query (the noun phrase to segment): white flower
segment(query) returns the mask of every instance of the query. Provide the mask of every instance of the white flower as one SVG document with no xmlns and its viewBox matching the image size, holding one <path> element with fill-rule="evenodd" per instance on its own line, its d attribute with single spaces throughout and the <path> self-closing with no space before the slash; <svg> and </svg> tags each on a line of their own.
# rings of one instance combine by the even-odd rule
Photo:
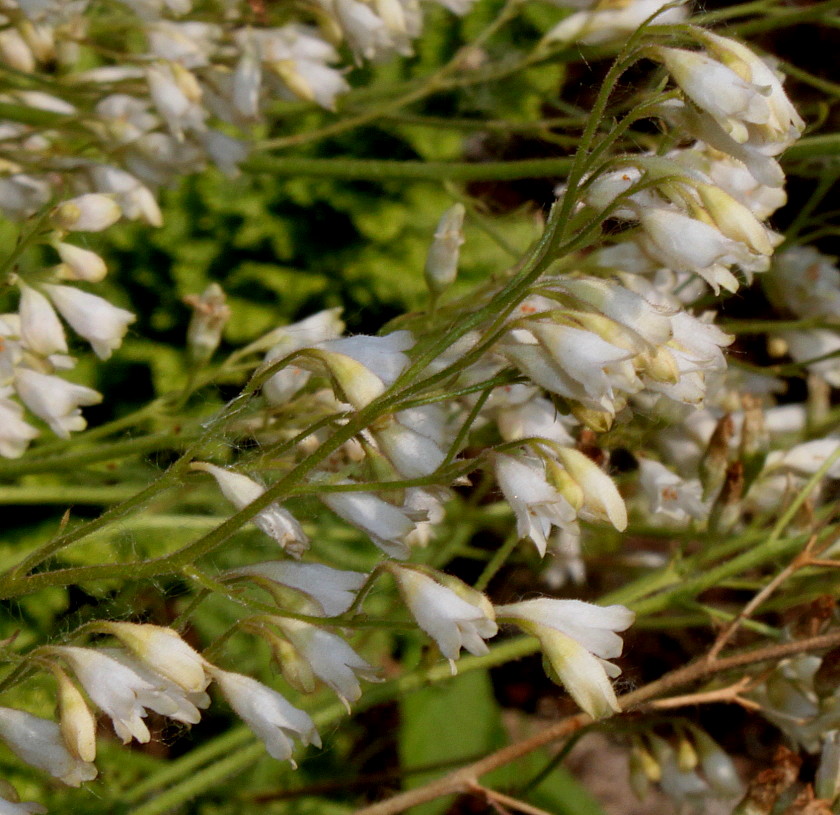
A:
<svg viewBox="0 0 840 815">
<path fill-rule="evenodd" d="M 577 515 L 575 509 L 559 491 L 547 482 L 544 465 L 538 459 L 496 454 L 494 458 L 495 471 L 499 486 L 515 515 L 517 522 L 517 533 L 520 538 L 528 538 L 533 542 L 541 556 L 545 556 L 548 536 L 553 525 L 562 528 L 575 524 Z"/>
<path fill-rule="evenodd" d="M 618 605 L 602 607 L 576 600 L 560 600 L 542 598 L 496 607 L 498 619 L 509 620 L 538 637 L 549 667 L 584 711 L 594 718 L 599 718 L 619 711 L 618 703 L 608 676 L 617 676 L 620 670 L 606 660 L 620 656 L 623 643 L 615 631 L 623 631 L 633 623 L 635 614 L 625 607 Z"/>
<path fill-rule="evenodd" d="M 116 648 L 105 648 L 100 651 L 113 660 L 128 668 L 139 677 L 155 688 L 161 695 L 155 698 L 154 704 L 145 705 L 160 714 L 184 724 L 197 724 L 201 717 L 200 709 L 204 709 L 210 706 L 210 697 L 204 690 L 186 691 L 183 687 L 157 672 L 131 654 Z"/>
<path fill-rule="evenodd" d="M 745 143 L 749 138 L 748 124 L 767 124 L 771 116 L 764 88 L 754 84 L 720 62 L 702 53 L 683 49 L 660 47 L 656 52 L 684 92 L 698 107 L 710 114 L 729 136 L 739 143 Z"/>
<path fill-rule="evenodd" d="M 248 33 L 259 45 L 261 57 L 266 66 L 282 83 L 279 93 L 280 97 L 301 99 L 314 102 L 327 109 L 334 111 L 337 97 L 350 89 L 342 71 L 329 66 L 340 58 L 335 48 L 319 36 L 316 29 L 298 24 L 290 24 L 278 28 L 258 29 Z"/>
<path fill-rule="evenodd" d="M 107 273 L 107 268 L 101 257 L 92 251 L 63 242 L 56 242 L 55 247 L 64 265 L 63 276 L 75 280 L 82 280 L 93 283 L 102 281 Z"/>
<path fill-rule="evenodd" d="M 18 710 L 7 708 L 0 708 L 0 737 L 20 759 L 31 765 L 47 772 L 70 786 L 79 787 L 82 782 L 91 780 L 97 776 L 97 769 L 93 764 L 74 757 L 63 744 L 59 726 L 53 722 Z"/>
<path fill-rule="evenodd" d="M 800 475 L 809 476 L 815 474 L 840 447 L 840 438 L 833 436 L 813 440 L 793 446 L 786 450 L 777 450 L 770 453 L 767 458 L 764 473 L 769 474 L 774 471 L 783 470 L 792 471 Z M 829 478 L 840 478 L 840 461 L 835 461 L 826 474 Z"/>
<path fill-rule="evenodd" d="M 673 99 L 661 104 L 660 109 L 663 116 L 672 124 L 706 143 L 711 147 L 726 154 L 743 163 L 755 179 L 763 185 L 774 188 L 779 188 L 784 184 L 785 176 L 781 166 L 773 157 L 783 151 L 786 145 L 782 144 L 763 144 L 757 145 L 747 142 L 742 144 L 734 140 L 717 121 L 691 106 Z"/>
<path fill-rule="evenodd" d="M 65 673 L 56 665 L 51 665 L 52 671 L 58 683 L 58 704 L 61 734 L 65 744 L 73 755 L 84 761 L 92 762 L 96 755 L 95 720 L 82 694 Z"/>
<path fill-rule="evenodd" d="M 42 805 L 35 802 L 13 802 L 4 798 L 0 798 L 0 815 L 40 815 L 47 812 L 47 809 Z"/>
<path fill-rule="evenodd" d="M 618 531 L 625 531 L 627 524 L 627 514 L 624 502 L 611 478 L 605 473 L 585 454 L 573 448 L 561 447 L 554 451 L 565 469 L 579 486 L 582 492 L 583 503 L 579 512 L 582 518 L 610 522 Z"/>
<path fill-rule="evenodd" d="M 196 21 L 189 21 L 178 23 L 166 20 L 159 20 L 145 26 L 151 53 L 165 60 L 178 61 L 187 68 L 201 67 L 207 64 L 222 34 L 221 28 L 213 24 Z"/>
<path fill-rule="evenodd" d="M 173 699 L 162 681 L 148 681 L 159 678 L 149 673 L 143 676 L 128 665 L 99 650 L 67 646 L 58 646 L 50 649 L 68 662 L 90 698 L 99 708 L 111 718 L 117 736 L 126 744 L 133 738 L 142 743 L 150 741 L 150 733 L 143 719 L 147 714 L 146 707 L 166 716 L 182 713 L 187 702 L 185 697 Z"/>
<path fill-rule="evenodd" d="M 340 637 L 322 628 L 289 618 L 274 617 L 270 620 L 281 629 L 289 639 L 294 647 L 309 665 L 313 673 L 333 690 L 345 703 L 357 701 L 362 693 L 357 676 L 369 681 L 379 681 L 376 669 L 360 656 Z"/>
<path fill-rule="evenodd" d="M 0 389 L 0 455 L 7 458 L 18 458 L 24 453 L 32 439 L 38 436 L 38 431 L 22 419 L 23 411 L 20 405 L 3 397 L 5 389 Z"/>
<path fill-rule="evenodd" d="M 247 36 L 241 43 L 242 53 L 232 76 L 232 100 L 234 107 L 239 115 L 248 119 L 254 119 L 258 116 L 262 75 L 258 47 L 253 37 Z"/>
<path fill-rule="evenodd" d="M 357 409 L 361 409 L 383 393 L 397 378 L 408 364 L 410 359 L 402 352 L 412 347 L 414 341 L 410 331 L 397 331 L 382 337 L 360 335 L 321 342 L 312 353 L 324 362 L 332 375 L 339 389 L 339 395 Z"/>
<path fill-rule="evenodd" d="M 370 536 L 372 541 L 389 556 L 403 559 L 408 556 L 409 550 L 405 540 L 415 527 L 414 520 L 403 510 L 371 493 L 359 490 L 359 492 L 325 492 L 319 495 L 320 499 L 338 515 Z M 350 484 L 354 482 L 344 480 L 332 483 L 339 484 Z M 425 517 L 425 513 L 420 513 L 419 517 Z"/>
<path fill-rule="evenodd" d="M 210 672 L 234 710 L 264 743 L 269 754 L 279 760 L 289 760 L 296 766 L 291 758 L 293 750 L 292 738 L 299 738 L 304 745 L 320 746 L 321 742 L 314 724 L 307 713 L 294 707 L 280 694 L 251 678 L 240 674 L 229 672 L 213 667 Z"/>
<path fill-rule="evenodd" d="M 786 146 L 798 138 L 804 129 L 805 124 L 784 92 L 780 79 L 767 62 L 759 57 L 741 43 L 701 29 L 695 29 L 695 34 L 712 53 L 739 76 L 746 80 L 759 89 L 764 98 L 768 113 L 766 121 L 760 122 L 757 127 L 750 128 L 750 136 L 755 141 L 766 143 L 778 143 Z"/>
<path fill-rule="evenodd" d="M 770 265 L 765 254 L 753 252 L 744 244 L 727 237 L 716 227 L 675 210 L 663 208 L 648 208 L 640 212 L 640 223 L 644 232 L 641 243 L 645 251 L 662 264 L 677 271 L 688 270 L 701 275 L 718 294 L 721 287 L 733 292 L 738 288 L 738 281 L 726 267 L 737 263 L 746 273 L 765 271 Z"/>
<path fill-rule="evenodd" d="M 48 299 L 37 290 L 19 282 L 21 297 L 19 306 L 21 339 L 28 348 L 38 354 L 47 356 L 57 353 L 67 353 L 68 349 L 62 325 Z"/>
<path fill-rule="evenodd" d="M 106 622 L 101 624 L 101 628 L 116 637 L 155 672 L 167 678 L 186 691 L 195 693 L 203 691 L 209 682 L 205 674 L 205 660 L 173 630 L 155 625 L 120 622 Z"/>
<path fill-rule="evenodd" d="M 561 416 L 551 402 L 543 397 L 534 397 L 523 402 L 503 406 L 498 412 L 496 418 L 500 434 L 505 441 L 536 437 L 547 439 L 565 445 L 572 445 L 574 440 L 569 431 L 570 426 L 576 423 L 576 420 Z"/>
<path fill-rule="evenodd" d="M 68 231 L 101 231 L 112 225 L 121 217 L 121 209 L 112 196 L 96 193 L 88 193 L 66 201 L 58 205 L 51 214 L 51 219 L 56 228 Z"/>
<path fill-rule="evenodd" d="M 269 561 L 240 567 L 227 573 L 232 576 L 252 576 L 270 581 L 306 594 L 320 607 L 321 614 L 328 617 L 334 617 L 344 613 L 351 607 L 355 599 L 355 594 L 362 586 L 367 578 L 367 574 L 360 572 L 334 569 L 325 565 L 316 563 L 301 563 L 289 561 Z"/>
<path fill-rule="evenodd" d="M 162 213 L 151 190 L 132 174 L 116 167 L 105 165 L 96 165 L 90 170 L 94 185 L 98 190 L 112 193 L 124 216 L 133 220 L 140 220 L 152 226 L 159 227 L 163 222 Z M 140 111 L 132 111 L 139 121 L 138 131 L 150 123 L 144 118 L 145 109 L 144 105 Z"/>
<path fill-rule="evenodd" d="M 444 213 L 439 220 L 432 244 L 428 253 L 424 271 L 427 284 L 433 295 L 437 296 L 453 283 L 457 275 L 460 246 L 464 243 L 463 228 L 465 209 L 462 204 L 457 203 Z"/>
<path fill-rule="evenodd" d="M 527 323 L 527 331 L 514 331 L 504 345 L 504 353 L 535 382 L 550 391 L 577 401 L 594 410 L 613 412 L 617 409 L 618 391 L 633 391 L 640 387 L 631 361 L 634 352 L 610 343 L 591 331 L 556 323 L 535 321 Z"/>
<path fill-rule="evenodd" d="M 614 8 L 608 6 L 590 11 L 580 11 L 564 19 L 546 35 L 545 42 L 578 42 L 586 44 L 598 44 L 625 37 L 634 32 L 648 18 L 667 4 L 670 0 L 633 0 Z M 678 23 L 687 16 L 686 8 L 676 7 L 664 10 L 653 19 L 654 25 Z M 571 3 L 579 8 L 582 3 Z"/>
<path fill-rule="evenodd" d="M 291 514 L 277 504 L 272 503 L 256 515 L 252 520 L 260 529 L 275 540 L 292 556 L 299 557 L 308 546 L 308 540 L 301 527 Z M 241 510 L 253 502 L 265 492 L 265 488 L 247 476 L 203 462 L 192 462 L 191 468 L 209 473 L 213 476 L 225 497 L 234 504 L 236 510 Z"/>
<path fill-rule="evenodd" d="M 131 312 L 114 306 L 105 299 L 69 286 L 47 284 L 43 287 L 61 314 L 76 332 L 90 343 L 95 353 L 102 359 L 108 359 L 114 350 L 120 346 L 129 326 L 136 318 Z"/>
<path fill-rule="evenodd" d="M 449 659 L 454 673 L 454 662 L 459 656 L 462 647 L 475 655 L 485 654 L 489 650 L 484 640 L 496 635 L 498 628 L 493 618 L 492 607 L 482 594 L 461 584 L 461 596 L 454 591 L 421 572 L 411 568 L 392 565 L 390 570 L 397 582 L 401 595 L 420 628 L 435 640 L 443 656 Z"/>
<path fill-rule="evenodd" d="M 299 349 L 339 337 L 344 328 L 344 324 L 340 317 L 340 309 L 328 309 L 310 316 L 296 323 L 277 329 L 257 342 L 262 350 L 269 342 L 271 346 L 265 358 L 266 365 L 279 360 Z M 266 381 L 263 387 L 263 394 L 270 404 L 279 405 L 286 404 L 307 382 L 311 373 L 293 364 L 289 364 Z"/>
<path fill-rule="evenodd" d="M 820 376 L 833 387 L 840 387 L 840 336 L 836 331 L 827 329 L 803 329 L 805 330 L 779 332 L 779 336 L 785 341 L 788 350 L 793 359 L 800 363 L 804 363 L 809 371 Z"/>
<path fill-rule="evenodd" d="M 176 141 L 184 141 L 184 130 L 201 132 L 205 129 L 204 120 L 206 113 L 200 103 L 202 93 L 201 88 L 193 74 L 178 63 L 162 61 L 151 65 L 145 70 L 150 94 L 156 108 L 167 124 Z"/>
<path fill-rule="evenodd" d="M 649 501 L 651 513 L 659 513 L 680 522 L 685 521 L 690 517 L 701 519 L 708 516 L 708 508 L 703 502 L 702 497 L 703 489 L 698 479 L 692 479 L 687 481 L 673 473 L 660 463 L 651 459 L 639 458 L 640 483 Z"/>
<path fill-rule="evenodd" d="M 445 454 L 441 449 L 439 442 L 441 428 L 433 422 L 425 422 L 413 423 L 412 418 L 418 415 L 412 411 L 403 411 L 380 422 L 373 431 L 374 438 L 382 451 L 402 477 L 407 479 L 420 478 L 430 475 L 438 469 L 445 459 Z M 416 426 L 411 427 L 405 421 Z"/>
<path fill-rule="evenodd" d="M 225 293 L 217 283 L 210 283 L 201 295 L 188 295 L 183 298 L 183 302 L 192 308 L 193 312 L 187 331 L 187 344 L 192 362 L 196 365 L 203 365 L 210 359 L 220 343 L 223 330 L 231 315 L 231 311 L 226 302 Z"/>
<path fill-rule="evenodd" d="M 69 438 L 70 432 L 83 430 L 87 425 L 79 409 L 79 405 L 91 405 L 99 403 L 102 399 L 101 394 L 89 388 L 68 382 L 58 377 L 44 374 L 26 368 L 18 368 L 16 374 L 16 388 L 19 396 L 29 410 L 49 424 L 54 433 L 64 439 Z"/>
</svg>

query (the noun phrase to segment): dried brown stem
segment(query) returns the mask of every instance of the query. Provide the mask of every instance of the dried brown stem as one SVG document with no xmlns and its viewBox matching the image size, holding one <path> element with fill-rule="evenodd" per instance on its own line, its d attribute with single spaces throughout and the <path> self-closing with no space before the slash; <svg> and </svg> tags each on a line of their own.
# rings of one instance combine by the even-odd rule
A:
<svg viewBox="0 0 840 815">
<path fill-rule="evenodd" d="M 657 710 L 672 709 L 693 705 L 717 703 L 735 703 L 750 710 L 760 710 L 761 706 L 757 703 L 744 698 L 739 695 L 753 684 L 753 680 L 749 677 L 745 677 L 732 685 L 719 689 L 671 697 L 652 701 L 646 707 Z"/>
</svg>

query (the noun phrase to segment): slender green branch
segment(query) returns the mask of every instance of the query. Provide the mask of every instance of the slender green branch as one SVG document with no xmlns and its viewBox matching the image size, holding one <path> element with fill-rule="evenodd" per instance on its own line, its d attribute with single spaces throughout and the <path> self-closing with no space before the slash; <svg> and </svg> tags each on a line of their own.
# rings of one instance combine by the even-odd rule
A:
<svg viewBox="0 0 840 815">
<path fill-rule="evenodd" d="M 507 161 L 479 162 L 435 162 L 337 158 L 333 159 L 255 154 L 242 165 L 245 171 L 253 173 L 265 173 L 277 177 L 307 177 L 373 181 L 414 180 L 465 182 L 495 180 L 512 180 L 534 178 L 562 178 L 571 166 L 571 159 L 565 157 Z"/>
</svg>

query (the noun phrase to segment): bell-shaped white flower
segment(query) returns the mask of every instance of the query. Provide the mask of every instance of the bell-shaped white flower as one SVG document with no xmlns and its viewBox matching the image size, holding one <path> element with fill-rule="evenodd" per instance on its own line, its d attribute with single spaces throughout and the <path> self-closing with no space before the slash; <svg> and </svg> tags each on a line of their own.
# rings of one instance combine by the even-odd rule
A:
<svg viewBox="0 0 840 815">
<path fill-rule="evenodd" d="M 69 286 L 47 284 L 44 289 L 61 314 L 76 332 L 90 343 L 95 353 L 102 359 L 108 359 L 114 350 L 120 346 L 129 326 L 136 318 L 131 312 L 114 306 L 103 298 Z"/>
<path fill-rule="evenodd" d="M 282 761 L 287 759 L 296 767 L 291 757 L 294 747 L 292 739 L 297 738 L 305 745 L 320 746 L 321 742 L 313 721 L 306 712 L 292 706 L 281 694 L 249 677 L 212 667 L 210 672 L 233 709 L 264 743 L 270 756 Z"/>
<path fill-rule="evenodd" d="M 210 706 L 210 696 L 203 690 L 187 691 L 181 686 L 160 673 L 151 669 L 147 663 L 142 662 L 134 655 L 117 648 L 103 648 L 101 653 L 129 669 L 139 677 L 155 688 L 158 693 L 146 706 L 162 715 L 184 724 L 197 724 L 201 717 L 200 709 L 204 709 Z"/>
<path fill-rule="evenodd" d="M 650 208 L 640 212 L 640 223 L 644 232 L 642 244 L 645 251 L 664 265 L 677 271 L 692 271 L 702 276 L 718 294 L 721 287 L 734 292 L 738 287 L 738 281 L 726 266 L 737 263 L 747 272 L 764 271 L 770 266 L 766 256 L 751 252 L 747 246 L 726 236 L 716 227 L 675 210 L 663 208 Z"/>
<path fill-rule="evenodd" d="M 512 441 L 520 439 L 537 437 L 547 439 L 563 445 L 574 445 L 574 439 L 570 433 L 570 427 L 577 422 L 571 417 L 563 417 L 549 400 L 543 397 L 533 397 L 522 402 L 504 406 L 497 412 L 496 419 L 500 434 L 505 441 Z"/>
<path fill-rule="evenodd" d="M 25 346 L 36 353 L 46 357 L 56 353 L 67 353 L 68 349 L 63 328 L 60 321 L 48 299 L 35 289 L 20 282 L 21 296 L 19 307 L 21 338 Z"/>
<path fill-rule="evenodd" d="M 389 556 L 403 559 L 408 556 L 409 548 L 405 540 L 415 527 L 414 521 L 407 512 L 380 498 L 372 493 L 360 490 L 359 492 L 323 492 L 319 496 L 324 503 L 338 515 L 367 534 L 376 545 Z M 423 520 L 425 513 L 415 513 L 418 520 Z M 353 484 L 345 480 L 332 483 L 341 484 Z"/>
<path fill-rule="evenodd" d="M 82 280 L 93 283 L 102 281 L 107 273 L 107 268 L 101 257 L 94 252 L 68 243 L 59 241 L 54 245 L 62 261 L 62 276 L 67 279 L 76 280 Z"/>
<path fill-rule="evenodd" d="M 573 525 L 578 517 L 575 509 L 563 495 L 547 481 L 545 469 L 541 461 L 535 458 L 495 454 L 494 464 L 497 481 L 517 520 L 517 533 L 520 538 L 528 538 L 533 542 L 541 556 L 546 555 L 547 539 L 553 526 L 561 528 Z"/>
<path fill-rule="evenodd" d="M 20 405 L 4 397 L 6 389 L 0 388 L 0 456 L 8 458 L 18 458 L 24 453 L 32 439 L 38 436 L 38 431 L 22 419 L 23 411 Z"/>
<path fill-rule="evenodd" d="M 664 515 L 680 523 L 692 518 L 702 519 L 708 516 L 709 507 L 702 501 L 703 489 L 698 479 L 684 480 L 659 462 L 649 459 L 639 458 L 640 484 L 649 502 L 651 513 Z"/>
<path fill-rule="evenodd" d="M 718 59 L 740 77 L 759 89 L 764 99 L 769 114 L 766 120 L 751 128 L 750 136 L 754 140 L 762 142 L 774 142 L 786 145 L 797 139 L 805 128 L 805 123 L 793 106 L 784 91 L 779 77 L 769 64 L 744 45 L 736 41 L 705 30 L 697 29 L 693 33 Z"/>
<path fill-rule="evenodd" d="M 201 132 L 205 129 L 204 121 L 206 113 L 200 103 L 202 94 L 201 88 L 193 74 L 176 62 L 161 61 L 147 67 L 146 74 L 150 94 L 156 108 L 165 121 L 175 139 L 183 142 L 185 131 L 190 130 Z"/>
<path fill-rule="evenodd" d="M 307 595 L 319 608 L 322 616 L 333 617 L 342 614 L 350 608 L 355 600 L 356 594 L 369 576 L 361 572 L 335 569 L 319 563 L 304 563 L 277 560 L 247 565 L 228 572 L 232 576 L 251 576 L 276 583 Z"/>
<path fill-rule="evenodd" d="M 93 182 L 98 190 L 112 193 L 124 216 L 133 220 L 140 220 L 152 226 L 159 227 L 163 222 L 161 210 L 151 190 L 132 174 L 122 169 L 107 165 L 97 165 L 90 170 Z M 140 104 L 140 109 L 133 111 L 134 119 L 137 123 L 137 129 L 141 131 L 146 128 L 157 125 L 157 118 L 145 113 L 145 107 Z"/>
<path fill-rule="evenodd" d="M 573 448 L 557 447 L 554 451 L 565 469 L 581 489 L 583 502 L 580 512 L 582 517 L 611 523 L 618 530 L 623 532 L 627 525 L 627 512 L 624 502 L 613 481 L 596 463 L 583 453 Z"/>
<path fill-rule="evenodd" d="M 205 660 L 172 629 L 154 625 L 122 622 L 105 622 L 100 624 L 102 630 L 115 636 L 139 659 L 146 664 L 156 673 L 170 680 L 187 692 L 203 692 L 210 680 L 205 674 Z"/>
<path fill-rule="evenodd" d="M 51 219 L 56 228 L 67 231 L 88 231 L 93 232 L 102 231 L 117 221 L 122 215 L 121 209 L 112 196 L 98 193 L 87 193 L 59 204 L 52 212 Z"/>
<path fill-rule="evenodd" d="M 339 337 L 344 328 L 344 324 L 340 317 L 340 309 L 327 309 L 310 316 L 300 321 L 273 331 L 267 336 L 258 341 L 260 349 L 271 347 L 265 358 L 266 365 L 279 360 L 297 350 Z M 271 404 L 282 405 L 289 401 L 309 380 L 310 372 L 294 364 L 289 364 L 265 382 L 262 390 L 265 397 Z"/>
<path fill-rule="evenodd" d="M 253 522 L 264 532 L 275 540 L 292 556 L 299 557 L 308 546 L 308 539 L 299 524 L 291 514 L 274 502 L 253 518 Z M 204 471 L 213 476 L 225 497 L 233 504 L 238 511 L 250 504 L 265 492 L 265 488 L 247 476 L 204 462 L 193 462 L 190 468 Z"/>
<path fill-rule="evenodd" d="M 633 622 L 635 614 L 625 607 L 618 605 L 602 607 L 580 601 L 540 598 L 496 607 L 497 617 L 503 621 L 510 621 L 539 638 L 549 671 L 559 679 L 582 709 L 594 718 L 604 717 L 619 711 L 619 705 L 608 677 L 618 675 L 620 669 L 605 660 L 620 656 L 623 644 L 621 638 L 614 632 L 626 630 Z"/>
<path fill-rule="evenodd" d="M 411 420 L 419 414 L 412 410 L 398 413 L 384 419 L 372 432 L 377 444 L 383 453 L 402 477 L 408 479 L 425 477 L 435 472 L 445 459 L 445 454 L 440 446 L 442 431 L 434 422 L 415 422 Z"/>
<path fill-rule="evenodd" d="M 767 103 L 768 89 L 764 86 L 757 86 L 722 63 L 700 52 L 676 48 L 660 47 L 656 52 L 680 87 L 697 106 L 711 115 L 725 131 L 739 144 L 749 139 L 747 124 L 766 124 L 770 118 L 770 109 Z"/>
<path fill-rule="evenodd" d="M 462 584 L 462 596 L 416 569 L 392 565 L 389 570 L 395 578 L 402 597 L 420 628 L 435 640 L 443 656 L 450 661 L 454 674 L 454 662 L 460 655 L 461 647 L 476 655 L 487 654 L 488 648 L 484 640 L 496 635 L 498 628 L 495 622 L 492 607 L 482 594 Z"/>
<path fill-rule="evenodd" d="M 49 424 L 54 433 L 61 438 L 69 438 L 70 432 L 83 430 L 86 426 L 86 420 L 82 417 L 79 406 L 98 404 L 102 399 L 101 394 L 87 387 L 68 382 L 58 377 L 40 373 L 29 369 L 18 368 L 16 372 L 16 391 L 28 409 Z"/>
<path fill-rule="evenodd" d="M 288 638 L 296 650 L 309 665 L 313 673 L 327 685 L 347 704 L 358 700 L 362 692 L 358 677 L 370 681 L 380 681 L 377 670 L 355 652 L 344 639 L 325 629 L 300 621 L 289 618 L 274 617 L 270 620 L 281 629 Z"/>
<path fill-rule="evenodd" d="M 334 379 L 339 390 L 339 395 L 357 409 L 363 408 L 384 392 L 389 385 L 393 383 L 408 364 L 409 359 L 403 352 L 411 347 L 415 341 L 409 331 L 398 331 L 382 337 L 360 335 L 321 342 L 312 353 L 325 364 Z"/>
<path fill-rule="evenodd" d="M 428 287 L 434 296 L 438 296 L 456 280 L 460 247 L 464 243 L 463 224 L 466 209 L 458 202 L 441 216 L 427 256 L 424 272 Z"/>
<path fill-rule="evenodd" d="M 149 681 L 129 666 L 99 650 L 69 646 L 57 646 L 50 649 L 56 654 L 61 656 L 69 664 L 91 700 L 111 718 L 117 736 L 126 744 L 133 738 L 142 743 L 149 742 L 150 733 L 143 719 L 147 714 L 146 707 L 168 716 L 178 712 L 181 706 L 167 694 L 161 683 Z"/>
<path fill-rule="evenodd" d="M 97 776 L 97 769 L 92 763 L 84 761 L 72 755 L 64 745 L 59 726 L 55 723 L 22 711 L 3 707 L 0 711 L 0 737 L 13 752 L 23 761 L 46 772 L 70 786 L 77 787 L 83 782 L 91 780 Z"/>
</svg>

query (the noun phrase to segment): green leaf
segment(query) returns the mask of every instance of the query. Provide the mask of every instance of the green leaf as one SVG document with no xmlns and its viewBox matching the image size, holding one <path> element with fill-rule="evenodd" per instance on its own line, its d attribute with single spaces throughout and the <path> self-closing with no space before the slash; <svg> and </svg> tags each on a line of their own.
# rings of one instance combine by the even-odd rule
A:
<svg viewBox="0 0 840 815">
<path fill-rule="evenodd" d="M 401 763 L 404 769 L 461 760 L 465 763 L 502 746 L 505 740 L 498 705 L 494 698 L 488 672 L 476 671 L 461 675 L 450 681 L 412 693 L 401 702 L 401 728 L 399 736 L 399 750 Z M 410 815 L 442 815 L 452 803 L 450 796 L 411 808 Z M 405 780 L 406 789 L 420 786 L 447 771 L 409 775 Z"/>
</svg>

